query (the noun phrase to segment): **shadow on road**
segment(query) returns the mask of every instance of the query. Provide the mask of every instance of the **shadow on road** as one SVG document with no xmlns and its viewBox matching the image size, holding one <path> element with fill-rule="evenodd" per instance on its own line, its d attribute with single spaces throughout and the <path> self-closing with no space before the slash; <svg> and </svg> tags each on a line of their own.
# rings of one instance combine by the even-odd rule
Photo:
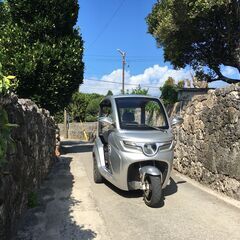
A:
<svg viewBox="0 0 240 240">
<path fill-rule="evenodd" d="M 104 180 L 104 184 L 116 193 L 121 196 L 127 198 L 135 198 L 142 197 L 143 195 L 142 191 L 140 190 L 124 191 L 118 188 L 106 180 Z"/>
<path fill-rule="evenodd" d="M 163 189 L 163 192 L 164 196 L 169 196 L 176 193 L 178 191 L 178 187 L 177 184 L 171 176 L 170 180 L 170 184 L 167 185 L 165 189 Z"/>
<path fill-rule="evenodd" d="M 13 239 L 20 240 L 33 240 L 31 239 L 40 240 L 46 239 L 59 240 L 64 240 L 68 239 L 75 240 L 81 239 L 82 240 L 88 240 L 95 239 L 97 235 L 93 230 L 88 229 L 83 225 L 77 224 L 72 215 L 73 207 L 76 206 L 77 208 L 81 206 L 81 201 L 78 200 L 72 197 L 72 191 L 74 178 L 70 171 L 70 164 L 73 158 L 65 157 L 61 157 L 58 162 L 55 163 L 49 174 L 37 192 L 37 196 L 38 202 L 35 207 L 28 210 L 26 212 L 20 221 L 17 233 Z"/>
<path fill-rule="evenodd" d="M 70 144 L 72 146 L 81 144 L 85 144 L 86 142 L 78 140 L 65 140 L 61 141 L 61 144 L 69 146 Z"/>
<path fill-rule="evenodd" d="M 127 198 L 138 198 L 143 197 L 143 193 L 142 190 L 125 191 L 121 190 L 106 180 L 104 182 L 107 187 L 108 187 L 116 193 L 121 196 Z M 175 194 L 178 190 L 178 188 L 177 184 L 184 183 L 185 183 L 185 181 L 179 182 L 176 183 L 173 178 L 170 178 L 170 184 L 164 189 L 163 190 L 163 195 L 162 202 L 160 202 L 159 206 L 156 207 L 160 208 L 164 206 L 164 201 L 166 197 Z"/>
<path fill-rule="evenodd" d="M 88 152 L 92 152 L 93 146 L 93 144 L 88 142 L 77 141 L 64 141 L 62 142 L 61 143 L 61 149 L 62 153 L 66 154 L 69 153 L 79 153 Z"/>
</svg>

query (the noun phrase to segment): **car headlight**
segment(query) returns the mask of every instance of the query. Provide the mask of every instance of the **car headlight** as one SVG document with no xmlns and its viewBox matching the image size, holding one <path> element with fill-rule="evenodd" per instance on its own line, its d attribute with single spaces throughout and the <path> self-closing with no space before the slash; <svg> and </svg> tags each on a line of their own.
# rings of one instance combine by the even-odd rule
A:
<svg viewBox="0 0 240 240">
<path fill-rule="evenodd" d="M 134 142 L 130 141 L 127 141 L 123 140 L 122 143 L 123 146 L 126 151 L 135 152 L 140 152 L 142 151 L 141 147 Z"/>
<path fill-rule="evenodd" d="M 158 145 L 160 150 L 165 150 L 170 149 L 171 145 L 172 145 L 172 141 L 166 141 L 168 142 L 159 143 Z"/>
<path fill-rule="evenodd" d="M 124 145 L 127 147 L 134 147 L 132 148 L 137 147 L 136 143 L 131 141 L 130 141 L 123 141 Z"/>
</svg>

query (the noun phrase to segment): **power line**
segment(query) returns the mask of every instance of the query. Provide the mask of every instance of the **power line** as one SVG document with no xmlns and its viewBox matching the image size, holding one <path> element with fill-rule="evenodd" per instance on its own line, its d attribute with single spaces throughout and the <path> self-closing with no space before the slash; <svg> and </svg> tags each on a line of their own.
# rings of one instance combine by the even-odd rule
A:
<svg viewBox="0 0 240 240">
<path fill-rule="evenodd" d="M 138 59 L 134 60 L 128 59 L 125 61 L 128 63 L 139 63 L 154 62 L 159 62 L 159 60 L 157 59 Z M 92 61 L 93 62 L 119 62 L 119 60 L 115 59 L 104 59 L 98 58 L 100 59 L 89 59 L 88 62 Z"/>
<path fill-rule="evenodd" d="M 129 57 L 136 58 L 159 58 L 162 56 L 153 55 L 155 56 L 151 55 L 128 55 Z M 94 54 L 88 54 L 84 56 L 91 57 L 101 57 L 112 58 L 116 58 L 116 55 L 110 55 Z"/>
<path fill-rule="evenodd" d="M 119 5 L 116 10 L 115 10 L 113 14 L 104 26 L 97 36 L 94 40 L 89 46 L 90 47 L 98 40 L 110 24 L 118 12 L 125 2 L 127 0 L 123 0 Z"/>
<path fill-rule="evenodd" d="M 106 56 L 108 55 L 85 55 L 84 58 L 97 59 L 110 59 L 108 60 L 116 59 L 116 60 L 118 59 L 117 56 L 113 55 L 112 56 L 110 55 Z M 149 60 L 154 59 L 156 60 L 162 58 L 159 56 L 134 56 L 128 55 L 128 59 L 131 60 Z"/>
<path fill-rule="evenodd" d="M 83 80 L 92 81 L 103 82 L 115 84 L 123 84 L 120 82 L 115 81 L 111 81 L 96 79 L 90 79 L 88 78 Z M 125 85 L 132 86 L 138 86 L 140 85 L 141 87 L 152 88 L 159 89 L 159 87 L 151 86 L 152 85 L 147 85 L 135 84 L 125 83 Z"/>
<path fill-rule="evenodd" d="M 84 58 L 88 61 L 93 61 L 110 62 L 118 62 L 119 60 L 116 56 L 98 55 L 85 55 Z M 161 60 L 159 56 L 128 56 L 126 60 L 130 63 L 131 62 L 155 62 Z"/>
<path fill-rule="evenodd" d="M 95 86 L 91 86 L 91 89 L 99 89 L 97 90 L 101 89 L 105 89 L 103 90 L 108 89 L 116 89 L 112 86 L 107 86 L 103 87 L 105 86 L 101 87 Z M 83 85 L 80 85 L 80 90 L 82 86 Z"/>
</svg>

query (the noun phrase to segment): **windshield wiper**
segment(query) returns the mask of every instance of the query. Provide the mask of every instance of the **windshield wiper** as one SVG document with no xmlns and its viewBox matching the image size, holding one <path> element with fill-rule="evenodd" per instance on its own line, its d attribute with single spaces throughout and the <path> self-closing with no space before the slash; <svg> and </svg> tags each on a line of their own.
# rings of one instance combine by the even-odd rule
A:
<svg viewBox="0 0 240 240">
<path fill-rule="evenodd" d="M 164 132 L 165 132 L 165 129 L 163 129 L 159 127 L 150 126 L 146 124 L 142 124 L 140 125 L 145 126 L 149 128 L 150 128 Z"/>
<path fill-rule="evenodd" d="M 123 125 L 130 126 L 140 126 L 136 123 L 122 123 Z"/>
<path fill-rule="evenodd" d="M 142 128 L 140 127 L 144 128 L 143 127 L 157 130 L 163 132 L 167 131 L 165 130 L 167 129 L 163 129 L 159 127 L 150 126 L 146 124 L 142 124 L 132 123 L 122 123 L 126 126 L 133 127 L 137 129 L 138 128 Z"/>
</svg>

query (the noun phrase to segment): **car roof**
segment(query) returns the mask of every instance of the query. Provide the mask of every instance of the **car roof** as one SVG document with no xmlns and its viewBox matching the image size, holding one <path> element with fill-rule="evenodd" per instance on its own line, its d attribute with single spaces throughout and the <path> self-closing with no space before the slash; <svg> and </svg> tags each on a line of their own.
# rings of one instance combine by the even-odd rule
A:
<svg viewBox="0 0 240 240">
<path fill-rule="evenodd" d="M 107 96 L 103 99 L 110 99 L 125 98 L 136 98 L 134 97 L 143 98 L 148 98 L 159 99 L 159 98 L 147 95 L 130 94 L 129 94 L 125 95 L 113 95 Z"/>
</svg>

